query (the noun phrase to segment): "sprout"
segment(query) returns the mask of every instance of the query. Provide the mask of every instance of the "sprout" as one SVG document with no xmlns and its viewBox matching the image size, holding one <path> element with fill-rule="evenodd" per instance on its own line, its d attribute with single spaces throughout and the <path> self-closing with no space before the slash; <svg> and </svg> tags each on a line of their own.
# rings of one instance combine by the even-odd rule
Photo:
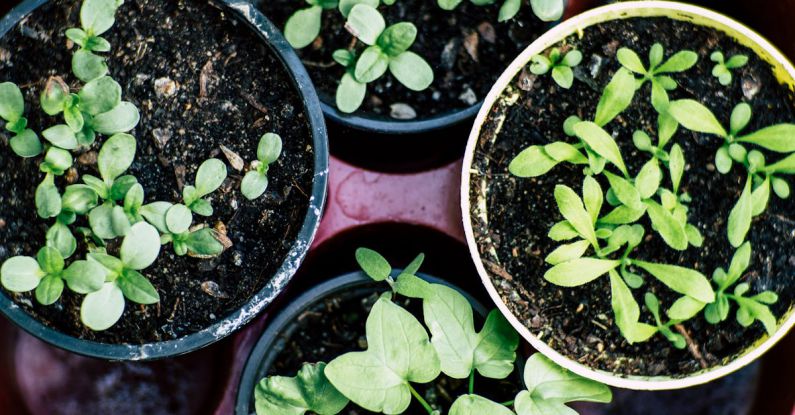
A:
<svg viewBox="0 0 795 415">
<path fill-rule="evenodd" d="M 748 56 L 744 55 L 733 55 L 728 61 L 724 60 L 724 56 L 722 52 L 716 51 L 709 56 L 711 60 L 716 63 L 712 71 L 712 75 L 718 79 L 720 84 L 726 86 L 730 84 L 733 78 L 731 70 L 739 68 L 747 64 L 748 60 Z"/>
<path fill-rule="evenodd" d="M 567 89 L 571 87 L 574 79 L 573 68 L 582 62 L 582 53 L 577 50 L 572 50 L 563 55 L 559 48 L 552 48 L 548 57 L 541 55 L 536 55 L 531 58 L 532 63 L 530 69 L 533 74 L 542 75 L 551 71 L 552 78 L 561 87 Z"/>
<path fill-rule="evenodd" d="M 266 190 L 268 185 L 268 179 L 267 175 L 270 165 L 278 159 L 281 153 L 282 147 L 281 137 L 273 133 L 266 133 L 261 138 L 258 145 L 257 154 L 257 160 L 251 163 L 252 170 L 246 173 L 241 183 L 241 191 L 247 199 L 252 200 L 259 198 Z"/>
</svg>

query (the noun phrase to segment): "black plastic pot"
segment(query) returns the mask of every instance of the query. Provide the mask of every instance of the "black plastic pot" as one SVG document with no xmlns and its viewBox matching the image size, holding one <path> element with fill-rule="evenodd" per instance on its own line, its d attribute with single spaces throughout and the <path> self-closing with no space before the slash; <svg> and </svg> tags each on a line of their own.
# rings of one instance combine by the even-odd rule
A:
<svg viewBox="0 0 795 415">
<path fill-rule="evenodd" d="M 282 350 L 292 334 L 298 327 L 298 316 L 330 296 L 343 293 L 349 298 L 371 294 L 375 291 L 384 290 L 384 283 L 377 283 L 361 272 L 356 272 L 340 276 L 313 287 L 297 298 L 280 311 L 270 323 L 249 355 L 238 387 L 235 408 L 235 415 L 248 415 L 252 413 L 254 388 L 262 378 L 266 377 L 271 366 Z M 471 304 L 475 313 L 484 318 L 488 315 L 486 308 L 470 295 L 454 285 L 441 279 L 424 274 L 416 274 L 421 278 L 432 283 L 446 285 L 462 293 Z"/>
<path fill-rule="evenodd" d="M 6 295 L 0 291 L 0 309 L 4 315 L 17 325 L 31 334 L 57 347 L 87 356 L 111 360 L 150 360 L 177 356 L 191 352 L 216 342 L 233 333 L 251 320 L 267 306 L 284 288 L 295 273 L 309 249 L 317 229 L 327 193 L 328 147 L 327 134 L 319 100 L 307 73 L 293 50 L 275 26 L 246 0 L 216 0 L 219 4 L 242 23 L 239 30 L 253 30 L 279 59 L 284 69 L 291 74 L 296 92 L 301 95 L 307 120 L 311 128 L 315 158 L 314 163 L 314 178 L 309 205 L 301 228 L 282 264 L 266 285 L 254 295 L 242 306 L 211 326 L 178 339 L 139 345 L 123 344 L 111 344 L 88 341 L 67 335 L 46 326 L 23 310 Z M 0 37 L 4 36 L 29 14 L 47 2 L 47 0 L 25 0 L 0 20 Z"/>
</svg>

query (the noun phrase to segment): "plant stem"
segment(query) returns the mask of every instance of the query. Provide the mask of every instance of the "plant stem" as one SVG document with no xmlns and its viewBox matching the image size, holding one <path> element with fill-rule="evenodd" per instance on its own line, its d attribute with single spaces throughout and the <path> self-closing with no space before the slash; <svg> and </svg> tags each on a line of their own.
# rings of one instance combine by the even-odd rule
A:
<svg viewBox="0 0 795 415">
<path fill-rule="evenodd" d="M 432 415 L 434 410 L 433 409 L 428 403 L 414 388 L 411 384 L 408 384 L 411 393 L 418 401 L 424 408 L 428 413 L 430 415 Z"/>
<path fill-rule="evenodd" d="M 475 373 L 474 369 L 473 369 L 470 375 L 469 380 L 469 393 L 470 395 L 474 394 L 474 389 Z"/>
<path fill-rule="evenodd" d="M 511 401 L 507 401 L 500 404 L 507 407 L 513 406 L 512 405 L 514 404 L 514 400 L 509 400 Z"/>
</svg>

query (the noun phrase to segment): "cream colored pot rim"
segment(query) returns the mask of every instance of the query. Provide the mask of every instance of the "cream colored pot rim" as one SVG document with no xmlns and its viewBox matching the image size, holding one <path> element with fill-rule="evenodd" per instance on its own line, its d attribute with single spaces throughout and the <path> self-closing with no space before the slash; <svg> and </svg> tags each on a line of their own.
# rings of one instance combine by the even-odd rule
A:
<svg viewBox="0 0 795 415">
<path fill-rule="evenodd" d="M 664 377 L 646 377 L 616 374 L 592 368 L 572 360 L 553 349 L 530 332 L 526 326 L 519 321 L 503 302 L 482 262 L 470 219 L 470 171 L 481 128 L 493 106 L 506 87 L 532 57 L 570 35 L 588 26 L 613 19 L 599 17 L 605 15 L 620 17 L 645 16 L 695 16 L 729 28 L 737 36 L 743 36 L 763 50 L 784 68 L 790 78 L 795 79 L 795 69 L 785 56 L 769 42 L 754 31 L 726 16 L 704 8 L 687 4 L 664 1 L 633 1 L 604 6 L 587 11 L 564 22 L 550 30 L 525 49 L 503 73 L 487 96 L 477 116 L 468 141 L 462 169 L 461 196 L 461 207 L 466 239 L 472 258 L 483 283 L 492 299 L 513 327 L 537 350 L 565 368 L 579 375 L 609 385 L 622 388 L 640 390 L 664 390 L 684 388 L 706 383 L 729 374 L 749 364 L 759 357 L 785 336 L 795 323 L 795 313 L 789 310 L 789 315 L 773 336 L 756 345 L 727 364 L 715 367 L 680 378 Z M 653 13 L 641 9 L 653 9 Z"/>
</svg>

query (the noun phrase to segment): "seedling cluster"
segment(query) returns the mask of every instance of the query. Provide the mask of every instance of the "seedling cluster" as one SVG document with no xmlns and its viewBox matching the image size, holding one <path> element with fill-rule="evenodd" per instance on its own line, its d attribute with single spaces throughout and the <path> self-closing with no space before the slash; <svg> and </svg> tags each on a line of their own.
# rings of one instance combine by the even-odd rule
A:
<svg viewBox="0 0 795 415">
<path fill-rule="evenodd" d="M 759 320 L 771 336 L 776 329 L 776 319 L 768 307 L 777 301 L 776 294 L 768 291 L 748 296 L 750 285 L 742 279 L 751 260 L 752 248 L 746 238 L 754 217 L 764 213 L 772 191 L 781 198 L 789 197 L 789 185 L 781 176 L 795 173 L 795 124 L 781 124 L 770 126 L 749 134 L 741 134 L 751 118 L 751 105 L 740 102 L 732 113 L 727 130 L 705 105 L 690 99 L 670 101 L 667 93 L 678 85 L 671 75 L 685 72 L 697 63 L 698 55 L 690 51 L 679 51 L 665 61 L 663 46 L 656 44 L 651 47 L 647 68 L 635 52 L 627 48 L 620 49 L 616 55 L 622 66 L 614 75 L 603 91 L 592 121 L 571 117 L 564 122 L 563 131 L 573 139 L 532 146 L 520 152 L 509 165 L 509 172 L 518 177 L 542 176 L 562 162 L 583 166 L 584 179 L 581 194 L 563 183 L 555 187 L 554 196 L 563 219 L 550 229 L 548 236 L 555 241 L 566 242 L 547 255 L 546 260 L 551 266 L 544 274 L 545 280 L 562 287 L 581 286 L 605 275 L 610 279 L 611 302 L 616 324 L 629 343 L 644 342 L 659 332 L 677 348 L 686 348 L 686 340 L 678 326 L 703 312 L 708 323 L 717 324 L 727 319 L 731 301 L 737 305 L 736 319 L 743 327 Z M 723 140 L 716 153 L 715 165 L 720 173 L 727 174 L 735 164 L 742 166 L 747 178 L 744 190 L 728 216 L 727 239 L 736 250 L 728 270 L 715 269 L 711 279 L 698 269 L 640 260 L 636 254 L 643 245 L 647 232 L 654 232 L 674 251 L 700 248 L 704 240 L 698 227 L 689 222 L 688 213 L 691 197 L 685 190 L 685 155 L 682 147 L 672 140 L 681 126 L 690 131 L 714 135 Z M 638 172 L 630 172 L 614 136 L 604 128 L 632 104 L 634 95 L 648 82 L 651 86 L 651 102 L 658 115 L 656 142 L 647 131 L 637 130 L 632 138 L 635 147 L 648 158 Z M 681 297 L 671 304 L 661 304 L 656 292 L 646 291 L 643 301 L 652 318 L 641 318 L 641 309 L 632 291 L 641 289 L 647 277 L 653 277 Z M 789 154 L 775 163 L 767 164 L 763 150 Z"/>
<path fill-rule="evenodd" d="M 40 96 L 40 108 L 50 116 L 63 116 L 63 124 L 57 124 L 42 131 L 44 143 L 23 117 L 25 104 L 21 90 L 11 82 L 0 83 L 0 115 L 13 136 L 9 142 L 11 148 L 19 157 L 32 158 L 45 154 L 39 165 L 44 177 L 35 190 L 35 209 L 42 219 L 54 221 L 46 233 L 46 242 L 35 257 L 17 256 L 5 260 L 0 268 L 0 283 L 11 292 L 35 291 L 35 299 L 44 306 L 58 302 L 65 286 L 77 294 L 85 295 L 81 307 L 81 321 L 92 330 L 107 330 L 120 319 L 125 307 L 125 299 L 140 304 L 152 304 L 160 301 L 158 291 L 141 272 L 153 264 L 159 256 L 161 245 L 171 242 L 176 254 L 204 258 L 219 256 L 225 248 L 221 234 L 203 224 L 194 224 L 194 214 L 206 217 L 213 215 L 212 205 L 206 197 L 218 189 L 227 177 L 227 166 L 218 159 L 205 160 L 197 170 L 195 184 L 183 187 L 183 204 L 160 201 L 145 204 L 145 190 L 136 177 L 128 172 L 135 159 L 137 140 L 129 133 L 140 120 L 138 109 L 130 102 L 122 101 L 122 88 L 110 75 L 105 60 L 94 52 L 109 52 L 111 46 L 101 35 L 112 27 L 121 0 L 84 0 L 80 13 L 82 28 L 67 29 L 66 35 L 80 47 L 73 55 L 72 73 L 85 84 L 76 94 L 72 92 L 62 78 L 50 77 Z M 96 168 L 100 176 L 81 174 L 82 183 L 68 185 L 61 191 L 55 180 L 73 167 L 73 151 L 85 152 L 93 145 L 98 135 L 107 136 L 96 157 Z M 266 160 L 257 172 L 264 177 L 269 163 L 273 163 L 278 156 L 266 145 L 260 157 Z M 65 263 L 78 252 L 78 237 L 82 238 L 86 258 Z M 265 190 L 260 179 L 257 185 L 257 197 Z"/>
<path fill-rule="evenodd" d="M 469 392 L 458 397 L 449 409 L 450 415 L 512 414 L 525 415 L 575 413 L 566 403 L 574 401 L 609 402 L 612 397 L 610 389 L 602 384 L 582 378 L 556 365 L 541 354 L 533 354 L 525 364 L 524 375 L 525 390 L 521 391 L 512 402 L 498 403 L 474 393 L 476 376 L 492 379 L 505 379 L 514 372 L 519 337 L 497 309 L 490 312 L 480 332 L 476 331 L 473 309 L 465 296 L 448 286 L 429 283 L 415 275 L 424 259 L 422 253 L 396 276 L 390 264 L 377 252 L 364 248 L 356 250 L 356 258 L 363 271 L 374 280 L 388 284 L 391 290 L 381 295 L 371 310 L 366 322 L 367 350 L 343 354 L 330 362 L 305 363 L 295 377 L 271 376 L 261 380 L 254 392 L 256 410 L 258 415 L 290 415 L 311 412 L 323 415 L 337 415 L 351 402 L 369 411 L 387 414 L 405 413 L 414 398 L 431 415 L 443 413 L 441 408 L 434 407 L 413 386 L 438 381 L 442 374 L 454 379 L 469 379 Z M 412 314 L 392 300 L 398 296 L 421 300 L 425 326 Z"/>
<path fill-rule="evenodd" d="M 352 113 L 361 107 L 367 93 L 367 84 L 379 79 L 388 71 L 403 85 L 413 91 L 424 91 L 434 82 L 433 70 L 426 60 L 410 50 L 417 37 L 417 27 L 411 22 L 400 22 L 388 26 L 383 16 L 378 10 L 380 5 L 391 6 L 398 0 L 319 0 L 305 0 L 310 6 L 293 13 L 284 26 L 285 39 L 296 49 L 307 47 L 320 35 L 323 11 L 337 9 L 346 20 L 345 28 L 354 37 L 354 41 L 349 48 L 336 50 L 333 54 L 334 61 L 346 69 L 339 83 L 336 93 L 336 107 L 344 113 Z M 529 0 L 533 11 L 541 20 L 550 21 L 558 20 L 562 15 L 564 8 L 564 0 Z M 523 0 L 506 0 L 500 10 L 499 21 L 512 19 L 520 9 Z M 446 10 L 454 10 L 463 0 L 437 0 L 439 7 Z M 566 76 L 572 74 L 563 67 L 553 71 L 553 76 Z M 480 6 L 493 4 L 496 0 L 471 0 L 473 4 Z"/>
<path fill-rule="evenodd" d="M 582 59 L 582 53 L 577 50 L 571 50 L 564 54 L 557 48 L 552 48 L 548 57 L 543 55 L 536 55 L 531 58 L 532 63 L 529 70 L 534 74 L 541 75 L 551 72 L 551 76 L 556 83 L 563 88 L 567 89 L 572 86 L 574 79 L 573 68 L 581 63 Z"/>
</svg>

